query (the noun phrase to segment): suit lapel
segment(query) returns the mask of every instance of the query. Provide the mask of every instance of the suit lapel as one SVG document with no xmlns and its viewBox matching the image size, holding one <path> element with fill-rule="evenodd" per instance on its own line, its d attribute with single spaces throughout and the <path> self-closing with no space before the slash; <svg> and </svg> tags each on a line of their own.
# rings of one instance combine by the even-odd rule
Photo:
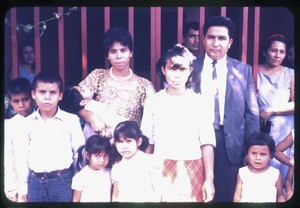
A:
<svg viewBox="0 0 300 208">
<path fill-rule="evenodd" d="M 226 89 L 225 102 L 225 107 L 227 102 L 228 103 L 230 101 L 229 97 L 230 98 L 231 93 L 233 89 L 232 90 L 232 86 L 234 79 L 234 72 L 233 74 L 234 66 L 234 61 L 229 57 L 227 57 L 227 70 L 228 68 L 227 77 Z"/>
<path fill-rule="evenodd" d="M 232 91 L 232 87 L 234 79 L 234 71 L 235 63 L 233 59 L 229 57 L 227 57 L 227 66 L 228 70 L 227 75 L 226 92 L 225 99 L 225 104 L 229 102 L 229 99 Z M 200 70 L 198 72 L 199 74 L 200 84 L 201 82 L 201 74 L 203 69 L 204 61 L 204 57 L 198 59 L 196 63 L 194 64 L 197 64 L 197 67 L 194 67 Z M 201 92 L 201 84 L 200 85 L 200 94 Z"/>
<path fill-rule="evenodd" d="M 201 76 L 203 68 L 204 61 L 204 57 L 202 57 L 200 58 L 195 61 L 194 62 L 194 69 L 198 69 L 198 79 L 199 77 L 198 83 L 199 91 L 201 95 Z"/>
</svg>

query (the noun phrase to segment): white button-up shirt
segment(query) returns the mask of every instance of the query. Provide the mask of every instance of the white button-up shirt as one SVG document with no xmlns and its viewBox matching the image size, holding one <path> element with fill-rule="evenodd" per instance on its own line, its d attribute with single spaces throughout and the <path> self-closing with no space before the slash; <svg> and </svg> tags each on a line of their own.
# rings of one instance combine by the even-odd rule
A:
<svg viewBox="0 0 300 208">
<path fill-rule="evenodd" d="M 28 168 L 36 172 L 48 172 L 65 169 L 70 167 L 74 161 L 74 157 L 78 148 L 85 144 L 85 139 L 80 124 L 78 116 L 66 112 L 59 109 L 53 118 L 45 120 L 39 115 L 39 110 L 27 117 L 26 125 L 22 128 L 23 134 L 28 143 L 27 144 L 27 149 L 25 157 L 27 157 Z M 24 176 L 29 174 L 24 172 Z"/>
<path fill-rule="evenodd" d="M 4 176 L 5 180 L 4 188 L 5 186 L 5 191 L 9 191 L 16 190 L 21 194 L 25 192 L 24 186 L 22 190 L 22 183 L 20 179 L 20 172 L 24 172 L 27 168 L 26 163 L 26 159 L 23 154 L 24 148 L 27 144 L 27 140 L 23 138 L 20 131 L 16 129 L 24 125 L 27 119 L 19 114 L 10 119 L 5 121 L 4 126 Z"/>
<path fill-rule="evenodd" d="M 69 168 L 73 161 L 73 155 L 81 145 L 83 145 L 85 142 L 84 136 L 81 128 L 78 116 L 68 113 L 59 109 L 56 115 L 51 119 L 44 120 L 40 115 L 38 111 L 30 116 L 29 115 L 28 130 L 28 143 L 29 147 L 28 158 L 28 165 L 30 169 L 36 172 L 47 172 Z"/>
<path fill-rule="evenodd" d="M 219 98 L 219 103 L 220 121 L 220 125 L 223 125 L 224 115 L 224 111 L 225 103 L 227 72 L 228 72 L 227 65 L 227 56 L 225 55 L 221 60 L 217 60 L 217 62 L 215 66 L 216 67 L 217 77 L 216 83 L 212 83 L 214 82 L 212 76 L 212 63 L 213 61 L 206 53 L 205 56 L 202 73 L 201 74 L 201 94 L 209 96 L 212 96 L 212 100 L 215 93 L 216 88 L 214 87 L 216 86 L 218 90 Z"/>
</svg>

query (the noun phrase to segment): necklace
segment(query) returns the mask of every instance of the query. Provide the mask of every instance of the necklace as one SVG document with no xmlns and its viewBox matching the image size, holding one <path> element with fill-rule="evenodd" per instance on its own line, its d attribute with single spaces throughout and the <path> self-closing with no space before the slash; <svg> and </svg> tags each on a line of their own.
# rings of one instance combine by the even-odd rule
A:
<svg viewBox="0 0 300 208">
<path fill-rule="evenodd" d="M 130 72 L 131 73 L 127 76 L 123 77 L 117 76 L 113 74 L 112 69 L 114 67 L 111 67 L 109 73 L 110 77 L 115 81 L 120 82 L 128 81 L 130 78 L 131 80 L 131 78 L 133 74 L 132 70 L 129 68 Z"/>
</svg>

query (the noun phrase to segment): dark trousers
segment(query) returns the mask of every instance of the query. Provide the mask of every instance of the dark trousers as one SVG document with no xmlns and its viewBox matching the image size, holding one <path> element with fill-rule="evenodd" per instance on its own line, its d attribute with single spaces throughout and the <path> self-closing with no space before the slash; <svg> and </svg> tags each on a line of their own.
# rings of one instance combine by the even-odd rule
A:
<svg viewBox="0 0 300 208">
<path fill-rule="evenodd" d="M 239 165 L 234 165 L 229 161 L 225 144 L 224 130 L 221 126 L 220 129 L 215 131 L 216 139 L 215 157 L 214 170 L 215 193 L 215 196 L 214 201 L 217 202 L 232 202 L 235 190 L 236 183 L 236 179 L 238 171 L 241 166 Z"/>
</svg>

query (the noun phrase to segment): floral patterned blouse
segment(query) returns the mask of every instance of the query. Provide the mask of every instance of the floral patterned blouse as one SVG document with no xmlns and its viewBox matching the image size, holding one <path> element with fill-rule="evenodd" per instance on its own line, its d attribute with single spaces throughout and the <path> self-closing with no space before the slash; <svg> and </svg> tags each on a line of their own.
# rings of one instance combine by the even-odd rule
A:
<svg viewBox="0 0 300 208">
<path fill-rule="evenodd" d="M 142 77 L 138 77 L 138 79 L 133 81 L 132 80 L 121 82 L 117 82 L 112 80 L 108 80 L 105 74 L 105 69 L 95 69 L 78 85 L 88 87 L 95 92 L 95 100 L 103 103 L 107 105 L 107 107 L 115 109 L 118 114 L 130 120 L 135 120 L 140 124 L 141 122 L 145 100 L 149 96 L 154 94 L 155 90 L 153 84 L 148 80 Z"/>
</svg>

